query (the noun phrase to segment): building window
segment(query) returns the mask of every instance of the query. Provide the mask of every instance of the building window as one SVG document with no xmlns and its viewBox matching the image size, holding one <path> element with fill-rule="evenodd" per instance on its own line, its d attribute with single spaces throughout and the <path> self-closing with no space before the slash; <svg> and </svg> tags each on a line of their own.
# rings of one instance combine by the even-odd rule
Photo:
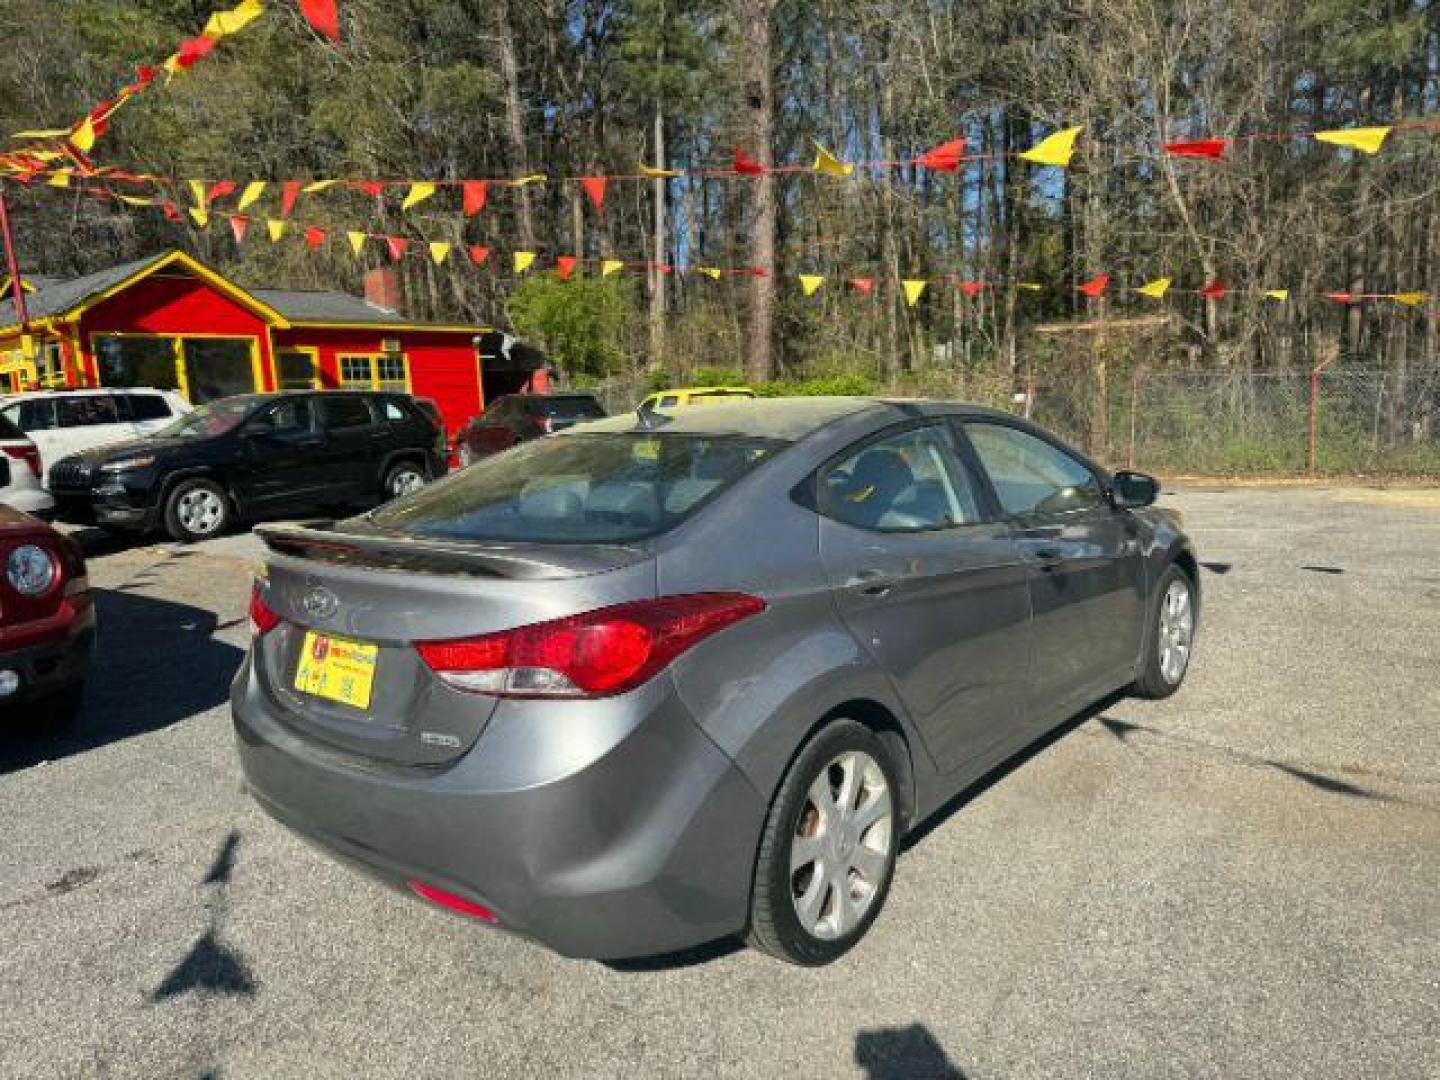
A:
<svg viewBox="0 0 1440 1080">
<path fill-rule="evenodd" d="M 339 361 L 340 385 L 345 388 L 385 390 L 408 392 L 409 386 L 408 361 L 404 355 L 389 354 L 378 356 L 340 356 Z"/>
<path fill-rule="evenodd" d="M 97 337 L 93 342 L 101 385 L 117 387 L 150 387 L 162 389 L 179 389 L 179 372 L 176 341 L 170 337 L 116 336 Z"/>
<path fill-rule="evenodd" d="M 314 357 L 310 351 L 298 350 L 280 350 L 276 354 L 280 388 L 291 390 L 311 389 L 320 385 Z"/>
</svg>

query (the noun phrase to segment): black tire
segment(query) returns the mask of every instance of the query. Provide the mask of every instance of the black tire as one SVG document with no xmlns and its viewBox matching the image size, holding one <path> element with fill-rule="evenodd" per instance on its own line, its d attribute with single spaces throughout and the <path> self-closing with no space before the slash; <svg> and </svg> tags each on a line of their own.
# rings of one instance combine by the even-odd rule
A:
<svg viewBox="0 0 1440 1080">
<path fill-rule="evenodd" d="M 427 468 L 421 463 L 410 460 L 403 460 L 394 464 L 387 470 L 383 481 L 382 496 L 387 502 L 419 489 L 430 481 Z"/>
<path fill-rule="evenodd" d="M 1188 672 L 1198 623 L 1195 601 L 1195 582 L 1182 566 L 1171 564 L 1160 576 L 1153 593 L 1147 619 L 1145 653 L 1132 692 L 1139 697 L 1157 700 L 1167 698 L 1179 690 Z M 1162 663 L 1163 636 L 1162 617 L 1170 590 L 1177 581 L 1187 590 L 1191 624 L 1189 643 L 1184 662 L 1177 678 L 1168 677 Z"/>
<path fill-rule="evenodd" d="M 167 532 L 172 539 L 182 543 L 192 543 L 222 535 L 230 527 L 233 512 L 227 492 L 221 485 L 209 479 L 194 478 L 182 480 L 173 487 L 166 498 L 164 520 Z M 197 505 L 205 509 L 197 511 Z"/>
<path fill-rule="evenodd" d="M 776 958 L 804 966 L 819 966 L 838 960 L 864 936 L 883 907 L 893 878 L 902 824 L 898 773 L 884 743 L 869 729 L 852 720 L 838 719 L 817 732 L 793 760 L 772 802 L 758 852 L 751 899 L 750 940 L 753 945 Z M 850 930 L 832 939 L 818 936 L 802 925 L 793 892 L 804 869 L 791 871 L 792 844 L 802 824 L 802 813 L 811 814 L 808 792 L 812 784 L 846 751 L 859 751 L 871 757 L 882 773 L 890 798 L 888 849 L 883 860 L 883 872 L 863 914 Z"/>
</svg>

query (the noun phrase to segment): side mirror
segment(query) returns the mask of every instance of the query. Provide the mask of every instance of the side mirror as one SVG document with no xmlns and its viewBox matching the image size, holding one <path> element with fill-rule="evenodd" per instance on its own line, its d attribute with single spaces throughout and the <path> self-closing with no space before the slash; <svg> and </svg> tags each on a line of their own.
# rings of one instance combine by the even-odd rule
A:
<svg viewBox="0 0 1440 1080">
<path fill-rule="evenodd" d="M 1152 505 L 1158 498 L 1160 491 L 1159 482 L 1151 475 L 1129 470 L 1122 470 L 1113 474 L 1110 491 L 1110 497 L 1113 505 L 1119 509 L 1137 509 Z"/>
</svg>

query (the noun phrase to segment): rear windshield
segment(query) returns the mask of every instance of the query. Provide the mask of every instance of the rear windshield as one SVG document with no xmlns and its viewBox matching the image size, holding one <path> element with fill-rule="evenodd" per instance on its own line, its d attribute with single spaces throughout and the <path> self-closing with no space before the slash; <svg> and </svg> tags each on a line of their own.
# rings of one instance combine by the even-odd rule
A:
<svg viewBox="0 0 1440 1080">
<path fill-rule="evenodd" d="M 589 418 L 600 418 L 607 415 L 596 400 L 592 398 L 562 398 L 537 396 L 534 400 L 534 406 L 542 416 L 554 419 Z"/>
<path fill-rule="evenodd" d="M 623 543 L 654 535 L 674 526 L 786 444 L 778 441 L 735 436 L 660 435 L 644 433 L 599 433 L 536 440 L 481 462 L 370 514 L 368 522 L 384 530 L 417 537 L 470 541 L 512 541 L 542 543 Z"/>
</svg>

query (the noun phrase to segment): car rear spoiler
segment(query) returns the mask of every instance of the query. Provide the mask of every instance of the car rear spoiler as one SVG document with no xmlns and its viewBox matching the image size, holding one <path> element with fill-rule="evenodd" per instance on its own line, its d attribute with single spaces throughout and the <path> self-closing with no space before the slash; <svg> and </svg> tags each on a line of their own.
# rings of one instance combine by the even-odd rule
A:
<svg viewBox="0 0 1440 1080">
<path fill-rule="evenodd" d="M 330 564 L 392 571 L 460 575 L 485 578 L 542 580 L 582 576 L 604 572 L 637 562 L 648 555 L 644 548 L 622 545 L 556 545 L 453 542 L 391 534 L 334 529 L 331 521 L 261 525 L 254 530 L 270 551 L 280 555 Z"/>
</svg>

